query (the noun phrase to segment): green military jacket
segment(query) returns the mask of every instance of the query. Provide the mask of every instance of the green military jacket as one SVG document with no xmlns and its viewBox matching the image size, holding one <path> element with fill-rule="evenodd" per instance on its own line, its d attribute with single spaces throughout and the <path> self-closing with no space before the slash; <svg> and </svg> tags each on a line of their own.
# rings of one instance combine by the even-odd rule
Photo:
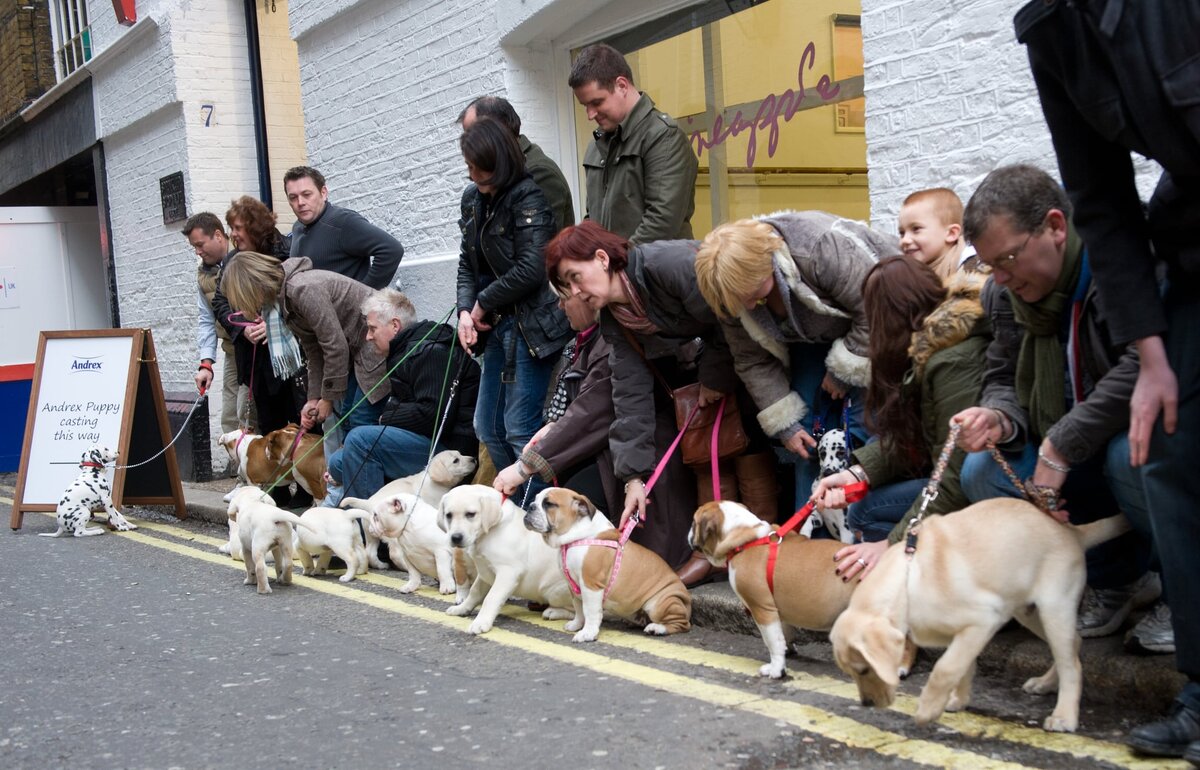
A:
<svg viewBox="0 0 1200 770">
<path fill-rule="evenodd" d="M 690 220 L 695 208 L 694 200 L 698 161 L 684 133 L 670 116 L 656 110 L 650 97 L 643 93 L 631 112 L 611 135 L 597 129 L 584 157 L 587 198 L 587 217 L 634 243 L 643 243 L 658 240 L 693 238 Z"/>
<path fill-rule="evenodd" d="M 569 225 L 574 225 L 574 212 L 570 189 L 560 167 L 551 159 L 544 152 L 538 145 L 531 142 L 524 134 L 518 136 L 520 148 L 525 157 L 527 170 L 543 193 L 554 212 L 556 232 Z"/>
</svg>

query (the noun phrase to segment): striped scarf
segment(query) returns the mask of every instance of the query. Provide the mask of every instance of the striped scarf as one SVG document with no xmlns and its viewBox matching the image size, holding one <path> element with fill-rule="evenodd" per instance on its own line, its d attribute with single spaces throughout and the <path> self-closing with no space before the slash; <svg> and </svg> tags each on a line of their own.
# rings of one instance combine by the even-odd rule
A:
<svg viewBox="0 0 1200 770">
<path fill-rule="evenodd" d="M 289 379 L 300 368 L 301 360 L 300 350 L 295 337 L 283 321 L 277 304 L 272 304 L 265 309 L 263 316 L 266 326 L 268 348 L 274 373 L 279 380 Z"/>
<path fill-rule="evenodd" d="M 646 335 L 659 333 L 660 329 L 649 319 L 642 299 L 626 273 L 623 269 L 617 274 L 629 300 L 628 304 L 608 304 L 607 308 L 622 326 L 634 332 Z"/>
</svg>

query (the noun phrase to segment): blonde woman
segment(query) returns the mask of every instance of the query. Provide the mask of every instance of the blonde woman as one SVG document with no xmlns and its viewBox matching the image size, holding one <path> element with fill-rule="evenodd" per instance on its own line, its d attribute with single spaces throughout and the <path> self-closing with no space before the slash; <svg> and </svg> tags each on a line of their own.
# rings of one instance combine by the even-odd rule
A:
<svg viewBox="0 0 1200 770">
<path fill-rule="evenodd" d="M 758 219 L 746 219 L 718 226 L 703 240 L 694 263 L 700 293 L 721 321 L 736 371 L 760 411 L 757 419 L 767 435 L 779 440 L 798 457 L 795 476 L 797 505 L 809 498 L 817 469 L 809 460 L 815 449 L 813 407 L 821 393 L 832 399 L 843 399 L 847 407 L 843 413 L 851 433 L 861 442 L 868 436 L 862 425 L 862 397 L 871 372 L 867 356 L 868 325 L 862 298 L 863 279 L 880 257 L 898 253 L 898 239 L 872 230 L 864 224 L 819 211 L 778 213 Z"/>
<path fill-rule="evenodd" d="M 301 411 L 301 425 L 307 429 L 322 423 L 335 410 L 343 416 L 367 393 L 367 398 L 341 426 L 344 433 L 357 426 L 377 423 L 389 390 L 386 383 L 376 388 L 386 371 L 383 355 L 372 345 L 366 343 L 366 325 L 361 310 L 362 304 L 374 291 L 367 285 L 333 272 L 313 269 L 309 258 L 288 259 L 281 263 L 273 257 L 255 252 L 240 252 L 226 263 L 220 287 L 234 309 L 251 322 L 263 318 L 267 345 L 273 369 L 279 378 L 291 377 L 301 366 L 300 346 L 307 357 L 308 399 Z"/>
</svg>

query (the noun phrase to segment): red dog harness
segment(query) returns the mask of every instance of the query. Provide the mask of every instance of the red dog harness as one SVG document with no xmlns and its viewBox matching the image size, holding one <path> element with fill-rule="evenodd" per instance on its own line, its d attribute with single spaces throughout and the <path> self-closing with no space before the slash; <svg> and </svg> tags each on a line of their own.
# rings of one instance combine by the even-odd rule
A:
<svg viewBox="0 0 1200 770">
<path fill-rule="evenodd" d="M 777 560 L 779 544 L 785 536 L 801 525 L 811 514 L 815 508 L 815 503 L 811 501 L 795 512 L 787 522 L 769 534 L 734 548 L 727 557 L 726 563 L 727 567 L 734 556 L 750 548 L 763 545 L 770 545 L 766 568 L 767 589 L 774 594 L 774 574 Z M 847 502 L 856 502 L 866 496 L 869 485 L 865 482 L 857 482 L 843 487 Z"/>
</svg>

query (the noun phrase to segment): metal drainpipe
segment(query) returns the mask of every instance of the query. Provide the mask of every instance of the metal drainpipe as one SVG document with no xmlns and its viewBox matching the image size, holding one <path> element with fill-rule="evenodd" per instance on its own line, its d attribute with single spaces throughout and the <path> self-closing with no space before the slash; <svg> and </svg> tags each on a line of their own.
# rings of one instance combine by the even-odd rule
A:
<svg viewBox="0 0 1200 770">
<path fill-rule="evenodd" d="M 246 24 L 248 57 L 258 175 L 260 191 L 259 198 L 269 209 L 273 209 L 271 179 L 269 161 L 260 45 L 257 18 L 257 9 L 255 0 L 243 0 Z"/>
</svg>

